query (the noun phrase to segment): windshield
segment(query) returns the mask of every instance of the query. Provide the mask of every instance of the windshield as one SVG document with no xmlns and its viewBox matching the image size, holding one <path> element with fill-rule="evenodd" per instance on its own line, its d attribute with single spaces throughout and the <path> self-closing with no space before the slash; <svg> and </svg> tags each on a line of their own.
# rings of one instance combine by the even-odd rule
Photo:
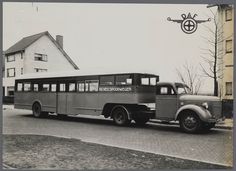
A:
<svg viewBox="0 0 236 171">
<path fill-rule="evenodd" d="M 182 84 L 178 84 L 176 85 L 177 93 L 180 94 L 192 94 L 191 89 L 186 85 Z"/>
</svg>

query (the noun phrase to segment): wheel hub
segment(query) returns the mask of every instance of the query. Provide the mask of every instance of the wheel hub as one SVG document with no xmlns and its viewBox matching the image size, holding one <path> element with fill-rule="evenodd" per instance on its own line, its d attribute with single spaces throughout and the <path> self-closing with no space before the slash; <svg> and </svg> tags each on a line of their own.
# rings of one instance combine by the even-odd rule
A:
<svg viewBox="0 0 236 171">
<path fill-rule="evenodd" d="M 197 122 L 195 118 L 190 116 L 188 116 L 184 121 L 185 125 L 189 128 L 191 128 L 195 127 Z"/>
</svg>

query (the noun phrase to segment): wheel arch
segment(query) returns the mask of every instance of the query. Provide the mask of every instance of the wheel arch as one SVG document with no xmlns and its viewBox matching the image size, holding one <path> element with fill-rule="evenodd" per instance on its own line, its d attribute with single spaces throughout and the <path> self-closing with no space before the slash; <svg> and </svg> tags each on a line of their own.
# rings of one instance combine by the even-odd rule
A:
<svg viewBox="0 0 236 171">
<path fill-rule="evenodd" d="M 183 106 L 177 110 L 179 111 L 176 112 L 175 119 L 175 120 L 179 120 L 181 115 L 185 113 L 187 111 L 191 111 L 195 113 L 202 121 L 207 121 L 211 116 L 211 115 L 208 110 L 207 110 L 202 107 L 195 105 L 189 104 L 191 105 L 187 105 Z"/>
</svg>

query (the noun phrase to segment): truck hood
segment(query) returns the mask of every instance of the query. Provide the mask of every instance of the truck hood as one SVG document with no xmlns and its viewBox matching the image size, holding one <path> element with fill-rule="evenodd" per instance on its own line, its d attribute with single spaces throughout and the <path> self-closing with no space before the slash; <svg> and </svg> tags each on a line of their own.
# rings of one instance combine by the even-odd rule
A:
<svg viewBox="0 0 236 171">
<path fill-rule="evenodd" d="M 211 96 L 196 95 L 181 95 L 180 98 L 181 101 L 209 101 L 207 102 L 212 101 L 220 101 L 220 98 L 219 97 Z"/>
</svg>

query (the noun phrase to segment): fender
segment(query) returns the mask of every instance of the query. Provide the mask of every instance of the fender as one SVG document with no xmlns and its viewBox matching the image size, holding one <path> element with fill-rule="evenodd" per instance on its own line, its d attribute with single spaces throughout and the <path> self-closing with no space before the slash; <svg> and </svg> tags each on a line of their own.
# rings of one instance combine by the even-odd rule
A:
<svg viewBox="0 0 236 171">
<path fill-rule="evenodd" d="M 210 112 L 206 109 L 202 107 L 196 105 L 190 104 L 186 104 L 188 105 L 185 105 L 179 108 L 175 115 L 175 119 L 176 121 L 181 112 L 185 110 L 189 110 L 193 111 L 198 115 L 201 120 L 207 122 L 212 116 Z"/>
<path fill-rule="evenodd" d="M 131 116 L 130 112 L 122 105 L 116 105 L 116 106 L 112 108 L 111 113 L 112 115 L 113 110 L 119 107 L 123 108 L 127 113 L 129 121 L 130 120 L 132 119 Z"/>
</svg>

